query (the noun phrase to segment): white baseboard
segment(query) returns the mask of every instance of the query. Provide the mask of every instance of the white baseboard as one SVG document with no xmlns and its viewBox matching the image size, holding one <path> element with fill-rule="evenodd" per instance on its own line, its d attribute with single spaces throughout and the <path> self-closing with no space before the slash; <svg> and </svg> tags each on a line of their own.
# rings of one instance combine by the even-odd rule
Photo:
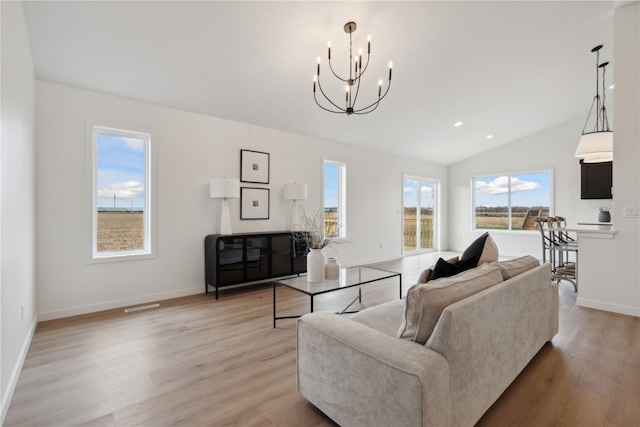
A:
<svg viewBox="0 0 640 427">
<path fill-rule="evenodd" d="M 9 406 L 11 401 L 23 366 L 31 343 L 39 320 L 36 314 L 23 344 L 17 361 L 11 373 L 6 392 L 2 396 L 1 406 L 0 425 L 3 425 L 6 417 Z"/>
<path fill-rule="evenodd" d="M 140 296 L 132 298 L 110 301 L 102 303 L 75 307 L 65 309 L 39 313 L 38 315 L 39 321 L 44 321 L 96 312 L 106 310 L 158 301 L 203 293 L 203 286 L 196 287 L 161 293 Z"/>
<path fill-rule="evenodd" d="M 640 307 L 626 306 L 615 304 L 598 301 L 577 297 L 576 302 L 578 306 L 612 312 L 631 316 L 640 317 Z"/>
</svg>

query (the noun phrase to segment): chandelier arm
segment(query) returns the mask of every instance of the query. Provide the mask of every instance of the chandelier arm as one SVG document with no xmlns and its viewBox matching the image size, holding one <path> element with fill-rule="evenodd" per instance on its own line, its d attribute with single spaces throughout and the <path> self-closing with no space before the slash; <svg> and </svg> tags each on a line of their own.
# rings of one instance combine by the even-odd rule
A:
<svg viewBox="0 0 640 427">
<path fill-rule="evenodd" d="M 315 94 L 314 92 L 314 99 L 317 105 L 324 110 L 328 112 L 340 114 L 344 114 L 345 112 L 345 110 L 341 109 L 338 107 L 339 111 L 335 111 L 325 107 L 319 103 Z M 332 103 L 334 106 L 336 105 Z"/>
<path fill-rule="evenodd" d="M 344 113 L 347 110 L 343 109 L 333 102 L 325 93 L 320 83 L 320 79 L 318 77 L 317 84 L 318 82 L 318 87 L 320 90 L 320 91 L 325 99 L 336 108 L 343 111 Z M 314 94 L 314 100 L 315 98 L 315 92 Z"/>
<path fill-rule="evenodd" d="M 364 109 L 361 109 L 353 112 L 352 114 L 361 115 L 367 114 L 372 112 L 376 110 L 377 109 L 379 105 L 379 101 L 378 101 L 373 104 L 372 104 Z M 362 111 L 366 109 L 371 107 L 374 107 L 369 110 L 366 111 Z"/>
<path fill-rule="evenodd" d="M 376 101 L 371 104 L 367 106 L 354 111 L 354 114 L 366 114 L 361 112 L 368 109 L 374 106 L 375 105 L 376 107 L 373 109 L 377 108 L 377 103 L 378 104 L 384 99 L 389 91 L 391 85 L 391 81 L 389 81 L 387 88 L 382 96 L 377 99 L 377 101 Z M 367 111 L 367 113 L 373 111 L 372 109 L 371 111 Z"/>
<path fill-rule="evenodd" d="M 354 79 L 354 83 L 357 79 L 357 83 L 355 95 L 353 98 L 353 101 L 350 106 L 353 107 L 355 104 L 357 100 L 359 92 L 360 86 L 360 81 L 359 77 L 362 73 L 361 72 L 359 76 L 356 76 L 356 79 Z"/>
<path fill-rule="evenodd" d="M 328 60 L 329 67 L 333 75 L 338 79 L 344 82 L 348 82 L 348 79 L 345 79 L 341 77 L 335 72 L 333 68 L 330 60 Z"/>
<path fill-rule="evenodd" d="M 370 54 L 367 55 L 367 60 L 364 67 L 361 68 L 360 71 L 359 75 L 354 80 L 358 79 L 359 80 L 362 75 L 363 75 L 367 68 L 369 64 Z"/>
</svg>

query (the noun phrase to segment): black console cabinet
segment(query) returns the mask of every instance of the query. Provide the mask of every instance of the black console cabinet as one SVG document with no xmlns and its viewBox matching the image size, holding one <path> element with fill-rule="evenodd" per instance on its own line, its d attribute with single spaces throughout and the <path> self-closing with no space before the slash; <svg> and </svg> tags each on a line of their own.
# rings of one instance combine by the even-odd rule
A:
<svg viewBox="0 0 640 427">
<path fill-rule="evenodd" d="M 291 231 L 256 233 L 221 235 L 209 235 L 205 237 L 205 291 L 209 293 L 209 285 L 215 288 L 216 299 L 218 299 L 218 291 L 220 287 L 250 282 L 262 281 L 272 278 L 298 274 L 306 272 L 306 246 L 304 242 L 293 238 Z"/>
</svg>

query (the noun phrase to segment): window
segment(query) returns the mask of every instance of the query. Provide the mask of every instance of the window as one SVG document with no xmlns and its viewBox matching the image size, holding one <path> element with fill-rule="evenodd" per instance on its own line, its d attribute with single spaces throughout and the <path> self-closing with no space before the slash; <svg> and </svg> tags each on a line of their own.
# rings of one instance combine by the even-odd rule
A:
<svg viewBox="0 0 640 427">
<path fill-rule="evenodd" d="M 92 260 L 111 260 L 123 257 L 148 257 L 152 255 L 151 217 L 151 169 L 150 165 L 151 137 L 149 133 L 137 132 L 92 125 L 91 132 L 92 152 L 92 189 L 91 193 L 92 207 Z"/>
<path fill-rule="evenodd" d="M 436 246 L 436 239 L 435 232 L 436 228 L 435 219 L 435 215 L 438 185 L 436 181 L 423 178 L 403 176 L 403 249 L 405 253 L 428 250 L 434 250 Z"/>
<path fill-rule="evenodd" d="M 477 177 L 472 178 L 474 199 L 474 229 L 512 230 L 535 230 L 535 217 L 540 216 L 548 216 L 550 209 L 550 200 L 552 200 L 552 175 L 551 171 Z"/>
<path fill-rule="evenodd" d="M 323 169 L 324 181 L 323 203 L 324 213 L 325 235 L 329 237 L 346 237 L 345 221 L 346 215 L 346 163 L 325 160 Z"/>
</svg>

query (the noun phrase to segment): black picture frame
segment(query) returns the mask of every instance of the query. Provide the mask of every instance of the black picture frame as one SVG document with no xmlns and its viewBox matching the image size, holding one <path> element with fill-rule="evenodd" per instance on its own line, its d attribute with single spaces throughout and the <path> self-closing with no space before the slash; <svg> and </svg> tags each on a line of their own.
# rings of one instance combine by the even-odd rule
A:
<svg viewBox="0 0 640 427">
<path fill-rule="evenodd" d="M 241 187 L 241 192 L 240 196 L 241 200 L 240 219 L 243 220 L 268 220 L 270 212 L 270 190 L 267 188 Z"/>
<path fill-rule="evenodd" d="M 270 153 L 241 149 L 241 173 L 240 182 L 263 184 L 269 184 L 270 168 Z"/>
</svg>

